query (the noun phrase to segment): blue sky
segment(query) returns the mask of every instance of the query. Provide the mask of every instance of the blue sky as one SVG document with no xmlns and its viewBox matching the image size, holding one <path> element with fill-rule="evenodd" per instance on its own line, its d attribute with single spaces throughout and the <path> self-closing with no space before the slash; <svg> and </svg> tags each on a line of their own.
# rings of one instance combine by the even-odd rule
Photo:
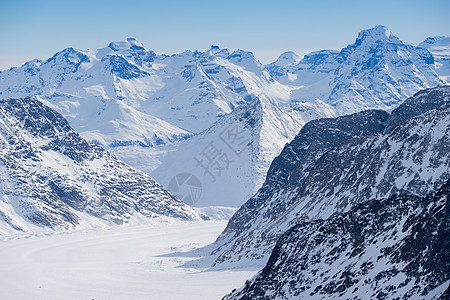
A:
<svg viewBox="0 0 450 300">
<path fill-rule="evenodd" d="M 299 1 L 255 1 L 251 0 L 229 1 L 172 1 L 168 0 L 152 1 L 135 0 L 121 1 L 68 0 L 50 1 L 0 0 L 0 69 L 18 66 L 34 57 L 44 59 L 67 47 L 90 49 L 105 47 L 109 42 L 134 37 L 156 52 L 170 54 L 190 49 L 207 50 L 212 44 L 233 50 L 240 49 L 253 51 L 264 64 L 271 61 L 284 51 L 292 50 L 300 54 L 322 49 L 339 49 L 353 42 L 360 30 L 381 24 L 386 26 L 403 41 L 418 43 L 430 36 L 445 35 L 450 36 L 450 0 L 407 1 L 399 0 L 383 1 L 335 1 L 321 0 Z"/>
</svg>

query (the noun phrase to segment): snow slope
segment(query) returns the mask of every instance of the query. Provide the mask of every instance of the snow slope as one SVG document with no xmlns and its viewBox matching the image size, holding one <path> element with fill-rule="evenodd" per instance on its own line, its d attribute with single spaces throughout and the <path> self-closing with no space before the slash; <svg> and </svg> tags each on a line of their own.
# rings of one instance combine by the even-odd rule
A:
<svg viewBox="0 0 450 300">
<path fill-rule="evenodd" d="M 241 156 L 232 158 L 234 153 L 226 153 L 230 158 L 226 160 L 224 171 L 216 164 L 217 174 L 211 174 L 210 170 L 202 167 L 198 160 L 210 143 L 226 152 L 229 147 L 224 143 L 220 135 L 226 127 L 236 128 L 236 118 L 242 119 L 241 111 L 231 113 L 232 117 L 225 117 L 197 136 L 180 144 L 147 149 L 141 149 L 137 147 L 116 147 L 113 152 L 123 160 L 144 170 L 154 177 L 168 188 L 178 174 L 193 175 L 196 179 L 195 189 L 201 189 L 201 193 L 189 197 L 188 203 L 198 206 L 219 205 L 237 207 L 257 191 L 263 182 L 271 161 L 281 150 L 285 143 L 289 142 L 307 121 L 315 118 L 336 116 L 346 112 L 360 111 L 366 108 L 391 109 L 403 101 L 406 97 L 421 88 L 434 85 L 441 82 L 434 70 L 434 65 L 427 64 L 432 57 L 428 51 L 402 42 L 391 34 L 385 27 L 380 26 L 360 32 L 357 42 L 340 51 L 324 50 L 305 56 L 302 60 L 292 52 L 285 53 L 275 62 L 265 67 L 272 75 L 291 89 L 289 101 L 277 99 L 264 93 L 257 96 L 267 103 L 263 117 L 271 122 L 255 122 L 257 126 L 248 131 L 252 144 Z M 364 86 L 364 82 L 373 81 L 374 78 L 394 83 L 399 92 L 391 93 L 384 83 L 367 85 L 364 92 L 353 96 L 346 92 L 353 90 L 348 85 Z M 347 109 L 335 101 L 332 97 L 342 97 L 339 101 L 353 107 Z M 329 96 L 322 95 L 323 87 L 329 87 Z M 261 113 L 256 112 L 247 115 L 258 118 Z M 178 195 L 183 198 L 192 192 L 188 191 Z M 337 83 L 346 94 L 339 94 Z M 315 91 L 306 97 L 305 90 Z M 289 80 L 284 80 L 283 74 L 290 76 Z M 298 77 L 292 81 L 292 74 Z M 229 69 L 236 68 L 229 64 Z M 375 58 L 380 61 L 374 64 Z M 305 109 L 305 113 L 298 112 Z M 177 186 L 173 192 L 177 193 Z"/>
<path fill-rule="evenodd" d="M 241 105 L 231 113 L 223 117 L 206 130 L 184 142 L 166 148 L 171 148 L 167 154 L 160 159 L 161 165 L 150 174 L 171 192 L 191 205 L 198 206 L 221 206 L 238 207 L 257 191 L 264 181 L 269 166 L 273 158 L 277 156 L 286 143 L 292 139 L 306 122 L 313 119 L 335 116 L 334 109 L 319 101 L 312 103 L 294 103 L 280 108 L 269 99 L 262 97 L 257 97 L 252 101 Z M 174 184 L 174 178 L 180 174 L 188 174 L 198 179 L 198 183 L 194 185 L 199 187 L 200 193 L 194 194 L 188 190 L 183 191 L 185 184 L 180 184 L 180 192 Z"/>
<path fill-rule="evenodd" d="M 76 50 L 68 47 L 45 61 L 29 61 L 19 68 L 12 68 L 0 73 L 0 94 L 2 98 L 30 96 L 39 96 L 47 103 L 64 115 L 73 127 L 86 138 L 96 141 L 104 146 L 132 145 L 151 146 L 182 140 L 211 126 L 217 118 L 232 111 L 235 107 L 247 101 L 250 95 L 266 94 L 277 99 L 289 99 L 290 88 L 273 81 L 255 58 L 252 53 L 240 50 L 230 53 L 225 49 L 219 49 L 216 45 L 206 52 L 188 51 L 173 56 L 157 55 L 131 37 L 124 41 L 110 43 L 108 47 L 95 50 Z"/>
<path fill-rule="evenodd" d="M 178 174 L 193 174 L 198 179 L 188 192 L 196 191 L 196 206 L 222 205 L 238 207 L 261 186 L 271 161 L 298 132 L 305 122 L 315 118 L 336 116 L 366 109 L 392 109 L 417 90 L 442 83 L 435 71 L 433 56 L 425 49 L 402 42 L 383 26 L 361 31 L 355 43 L 339 51 L 325 50 L 312 53 L 302 59 L 292 52 L 283 53 L 274 64 L 262 66 L 250 52 L 239 50 L 231 53 L 214 45 L 205 52 L 189 51 L 170 56 L 156 54 L 132 38 L 119 42 L 112 42 L 105 48 L 94 50 L 65 49 L 46 61 L 31 61 L 20 67 L 0 72 L 0 97 L 35 95 L 43 102 L 63 114 L 72 126 L 85 138 L 103 146 L 125 162 L 156 178 L 167 187 Z M 229 128 L 235 128 L 235 121 L 242 112 L 232 113 L 238 106 L 251 103 L 257 97 L 268 103 L 261 113 L 255 115 L 258 125 L 250 131 L 252 144 L 241 156 L 229 159 L 235 161 L 215 179 L 194 160 L 210 143 L 216 144 L 222 142 L 218 134 Z M 182 197 L 187 193 L 171 190 Z"/>
<path fill-rule="evenodd" d="M 62 116 L 39 101 L 29 97 L 4 100 L 0 100 L 0 235 L 8 235 L 17 231 L 28 232 L 55 230 L 65 230 L 83 227 L 94 227 L 121 224 L 139 219 L 153 220 L 158 222 L 191 221 L 201 220 L 198 214 L 190 207 L 175 198 L 154 180 L 144 173 L 125 164 L 98 146 L 85 140 L 73 130 Z"/>
<path fill-rule="evenodd" d="M 40 96 L 44 102 L 56 109 L 66 117 L 71 125 L 86 138 L 96 141 L 104 146 L 136 145 L 147 147 L 183 140 L 210 127 L 217 119 L 257 96 L 264 95 L 279 105 L 287 104 L 293 101 L 314 101 L 318 99 L 346 113 L 370 109 L 391 109 L 420 89 L 435 86 L 443 82 L 435 72 L 434 57 L 425 49 L 402 42 L 382 25 L 360 32 L 355 43 L 339 51 L 329 50 L 318 51 L 305 56 L 302 60 L 293 52 L 283 53 L 276 62 L 263 67 L 250 52 L 239 50 L 231 53 L 214 45 L 205 52 L 189 51 L 174 55 L 158 55 L 131 37 L 122 42 L 112 42 L 107 47 L 95 50 L 64 49 L 45 61 L 33 60 L 18 68 L 13 68 L 0 72 L 0 98 Z"/>
</svg>

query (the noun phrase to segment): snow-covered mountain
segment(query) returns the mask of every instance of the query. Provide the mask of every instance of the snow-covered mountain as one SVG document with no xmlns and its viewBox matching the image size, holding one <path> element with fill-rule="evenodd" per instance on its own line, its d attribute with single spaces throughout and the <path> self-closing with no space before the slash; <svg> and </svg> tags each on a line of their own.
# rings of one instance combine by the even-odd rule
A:
<svg viewBox="0 0 450 300">
<path fill-rule="evenodd" d="M 128 145 L 152 146 L 182 140 L 211 126 L 217 118 L 232 111 L 235 107 L 252 99 L 251 95 L 265 94 L 278 99 L 287 99 L 291 89 L 272 80 L 252 53 L 240 50 L 231 53 L 216 46 L 205 52 L 187 51 L 173 56 L 157 55 L 130 37 L 126 41 L 110 43 L 108 47 L 96 50 L 78 50 L 67 48 L 45 61 L 31 61 L 18 68 L 12 68 L 0 73 L 0 98 L 31 96 L 40 96 L 44 102 L 56 109 L 66 117 L 72 126 L 86 138 L 110 147 Z"/>
<path fill-rule="evenodd" d="M 28 97 L 0 100 L 0 235 L 6 235 L 16 231 L 38 231 L 46 228 L 61 230 L 104 224 L 122 224 L 137 218 L 159 221 L 192 221 L 200 219 L 197 213 L 190 207 L 175 198 L 154 180 L 144 173 L 125 164 L 95 144 L 87 141 L 74 131 L 61 115 L 37 100 Z"/>
<path fill-rule="evenodd" d="M 223 299 L 233 299 L 447 299 L 450 292 L 450 267 L 448 260 L 450 253 L 450 181 L 447 181 L 438 191 L 423 198 L 411 195 L 396 195 L 386 199 L 367 201 L 356 206 L 349 212 L 332 216 L 328 219 L 308 222 L 294 226 L 280 237 L 265 267 L 243 287 Z"/>
<path fill-rule="evenodd" d="M 21 67 L 0 72 L 0 98 L 31 96 L 37 95 L 68 118 L 70 124 L 86 138 L 96 141 L 105 146 L 131 145 L 152 146 L 182 140 L 211 126 L 219 117 L 231 112 L 234 108 L 262 94 L 280 104 L 287 104 L 293 101 L 314 101 L 318 99 L 347 113 L 370 109 L 391 109 L 418 90 L 442 83 L 435 72 L 434 58 L 427 50 L 402 42 L 382 25 L 360 32 L 355 43 L 339 51 L 327 50 L 311 53 L 302 59 L 293 52 L 283 53 L 277 61 L 264 67 L 255 58 L 252 53 L 240 50 L 231 53 L 216 46 L 204 52 L 188 51 L 175 55 L 158 55 L 134 39 L 110 43 L 108 47 L 96 50 L 79 50 L 67 48 L 45 61 L 34 60 L 26 63 Z"/>
<path fill-rule="evenodd" d="M 218 120 L 213 126 L 186 141 L 169 146 L 170 150 L 161 160 L 161 165 L 149 174 L 172 192 L 178 194 L 190 204 L 196 206 L 222 206 L 239 207 L 261 187 L 271 162 L 288 142 L 294 137 L 305 123 L 311 120 L 323 117 L 331 117 L 335 116 L 333 108 L 320 101 L 304 103 L 294 103 L 290 105 L 279 107 L 268 98 L 257 97 L 252 101 L 241 105 L 231 113 Z M 197 185 L 201 191 L 194 194 L 188 190 L 181 192 L 173 184 L 173 180 L 179 174 L 188 174 L 199 180 Z M 148 159 L 149 164 L 153 161 Z"/>
<path fill-rule="evenodd" d="M 271 164 L 266 180 L 261 189 L 240 208 L 230 220 L 225 230 L 213 245 L 214 254 L 219 256 L 215 264 L 241 263 L 260 264 L 265 262 L 278 237 L 291 226 L 309 220 L 328 217 L 337 212 L 344 212 L 363 199 L 384 198 L 404 190 L 423 196 L 437 188 L 450 178 L 450 95 L 450 86 L 443 86 L 418 93 L 406 101 L 394 112 L 391 119 L 386 112 L 374 110 L 354 114 L 333 119 L 321 119 L 307 123 L 293 141 L 286 146 L 278 157 Z M 403 120 L 405 116 L 409 116 L 408 120 Z M 423 105 L 426 101 L 431 105 Z"/>
<path fill-rule="evenodd" d="M 317 51 L 306 56 L 298 63 L 293 53 L 283 53 L 275 63 L 267 65 L 266 69 L 280 82 L 286 85 L 297 87 L 290 98 L 306 100 L 318 98 L 346 113 L 350 113 L 368 109 L 391 109 L 395 107 L 408 97 L 421 89 L 433 87 L 444 82 L 436 75 L 433 55 L 426 49 L 403 42 L 395 36 L 385 26 L 378 26 L 360 32 L 355 42 L 339 51 L 329 50 Z M 293 62 L 288 64 L 281 62 Z"/>
<path fill-rule="evenodd" d="M 251 140 L 255 142 L 244 155 L 234 160 L 232 164 L 226 164 L 226 170 L 220 171 L 220 176 L 213 176 L 194 159 L 212 142 L 228 149 L 218 135 L 228 126 L 235 128 L 235 119 L 241 118 L 242 112 L 237 112 L 235 116 L 227 118 L 219 125 L 213 125 L 210 129 L 200 133 L 198 137 L 180 144 L 160 147 L 156 149 L 140 149 L 136 147 L 124 147 L 114 149 L 114 153 L 127 162 L 140 167 L 167 187 L 178 174 L 190 174 L 199 180 L 203 192 L 197 194 L 196 200 L 188 200 L 198 206 L 213 205 L 226 205 L 239 206 L 259 189 L 264 179 L 271 161 L 281 150 L 284 144 L 292 139 L 305 122 L 316 117 L 329 117 L 342 114 L 344 110 L 338 111 L 335 104 L 329 105 L 318 99 L 308 98 L 306 102 L 298 103 L 303 96 L 297 98 L 300 89 L 288 83 L 292 91 L 290 96 L 291 102 L 277 101 L 272 98 L 259 95 L 262 100 L 268 98 L 266 107 L 281 112 L 276 114 L 268 113 L 271 117 L 272 122 L 264 122 L 264 130 L 252 127 Z M 365 45 L 356 49 L 349 59 L 358 66 L 363 64 L 375 47 L 384 50 L 377 54 L 388 62 L 395 55 L 403 57 L 406 53 L 417 60 L 416 64 L 420 66 L 421 75 L 414 71 L 417 67 L 409 65 L 404 73 L 396 73 L 388 72 L 390 76 L 395 76 L 405 94 L 409 94 L 432 83 L 437 77 L 432 65 L 424 65 L 413 52 L 425 55 L 430 55 L 426 50 L 404 44 L 391 35 L 387 41 L 383 40 L 383 29 L 386 36 L 386 29 L 380 26 L 373 29 L 361 32 L 359 36 L 360 43 Z M 314 71 L 316 75 L 312 76 L 302 73 L 302 85 L 309 85 L 317 83 L 326 74 L 334 74 L 337 68 L 343 68 L 341 64 L 336 64 L 345 51 L 337 51 L 325 50 L 306 55 L 301 62 L 299 57 L 294 52 L 286 52 L 274 63 L 266 67 L 274 77 L 282 80 L 282 74 L 294 65 L 306 69 L 310 72 Z M 412 89 L 405 78 L 410 76 L 411 72 L 425 81 Z M 385 104 L 365 102 L 352 110 L 359 111 L 367 107 L 374 108 L 388 108 Z M 378 97 L 378 93 L 384 93 L 385 87 L 381 85 L 371 85 L 368 89 L 373 97 Z M 304 116 L 295 109 L 290 109 L 294 105 L 308 107 L 308 116 Z M 382 72 L 386 71 L 379 64 L 371 68 L 364 68 L 365 75 L 374 73 L 377 68 Z M 399 50 L 389 51 L 394 41 L 398 43 Z M 407 97 L 403 95 L 396 98 L 395 105 Z M 279 131 L 278 136 L 271 133 L 265 137 L 263 133 Z M 360 80 L 353 74 L 351 78 L 355 80 Z M 180 193 L 183 198 L 188 193 Z M 253 113 L 247 115 L 259 116 Z M 342 75 L 343 70 L 336 78 Z M 347 52 L 353 47 L 349 46 Z M 436 80 L 433 84 L 441 81 Z M 266 148 L 262 151 L 257 149 Z M 159 166 L 155 171 L 155 166 Z"/>
<path fill-rule="evenodd" d="M 20 67 L 0 72 L 0 98 L 34 96 L 66 117 L 72 127 L 85 138 L 103 146 L 125 162 L 155 177 L 167 187 L 178 174 L 194 174 L 203 187 L 197 205 L 240 205 L 261 186 L 270 163 L 286 143 L 293 139 L 305 122 L 318 117 L 330 117 L 366 109 L 391 109 L 418 90 L 442 82 L 434 70 L 433 58 L 428 50 L 403 43 L 384 27 L 379 26 L 360 33 L 356 43 L 339 51 L 327 50 L 311 53 L 302 59 L 292 52 L 283 53 L 277 61 L 267 66 L 262 66 L 250 52 L 239 50 L 232 53 L 215 45 L 205 52 L 189 51 L 174 55 L 159 55 L 148 49 L 134 39 L 110 43 L 108 47 L 96 50 L 79 50 L 67 48 L 45 61 L 33 60 Z M 250 116 L 262 120 L 251 131 L 253 145 L 229 166 L 230 170 L 214 180 L 194 159 L 213 141 L 227 128 L 235 128 L 235 121 Z M 256 114 L 239 111 L 233 116 L 233 110 L 244 104 L 250 111 L 255 98 L 264 99 L 263 113 Z"/>
<path fill-rule="evenodd" d="M 450 82 L 450 37 L 440 36 L 435 37 L 431 37 L 427 38 L 424 42 L 420 43 L 419 46 L 428 50 L 432 53 L 435 59 L 435 64 L 436 72 L 444 79 L 448 82 Z"/>
<path fill-rule="evenodd" d="M 278 57 L 276 61 L 269 64 L 264 67 L 270 72 L 270 74 L 276 77 L 281 77 L 287 74 L 289 69 L 292 65 L 296 65 L 301 61 L 301 57 L 294 52 L 292 51 L 288 51 L 283 53 Z"/>
</svg>

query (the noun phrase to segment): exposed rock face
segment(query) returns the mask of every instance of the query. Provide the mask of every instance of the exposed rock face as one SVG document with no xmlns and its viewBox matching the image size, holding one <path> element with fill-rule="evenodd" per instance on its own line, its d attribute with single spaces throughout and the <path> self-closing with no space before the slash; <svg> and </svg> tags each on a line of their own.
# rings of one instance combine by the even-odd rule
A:
<svg viewBox="0 0 450 300">
<path fill-rule="evenodd" d="M 62 116 L 39 101 L 28 97 L 0 101 L 0 220 L 7 223 L 13 230 L 26 230 L 34 225 L 60 229 L 74 228 L 84 222 L 88 216 L 119 224 L 126 222 L 135 214 L 140 214 L 150 219 L 161 220 L 195 220 L 200 219 L 192 209 L 175 199 L 160 185 L 150 177 L 118 160 L 100 147 L 83 139 L 79 134 L 74 131 Z"/>
<path fill-rule="evenodd" d="M 419 90 L 437 85 L 446 81 L 436 73 L 437 63 L 429 50 L 402 42 L 385 27 L 377 26 L 360 32 L 355 42 L 339 51 L 331 50 L 316 51 L 301 58 L 293 52 L 283 53 L 277 61 L 266 66 L 261 65 L 251 52 L 239 50 L 232 52 L 214 45 L 206 51 L 188 51 L 172 55 L 157 54 L 132 38 L 112 43 L 102 49 L 88 50 L 66 48 L 45 61 L 33 60 L 20 67 L 0 72 L 0 98 L 34 96 L 61 113 L 82 137 L 106 148 L 122 160 L 155 178 L 167 187 L 171 179 L 181 172 L 193 173 L 198 170 L 189 166 L 181 170 L 172 166 L 185 166 L 186 161 L 192 162 L 198 150 L 191 146 L 204 137 L 203 132 L 217 130 L 216 122 L 234 119 L 225 115 L 231 114 L 240 106 L 251 106 L 256 97 L 267 101 L 271 120 L 265 119 L 259 132 L 255 131 L 254 140 L 258 149 L 238 162 L 252 175 L 236 172 L 226 175 L 235 179 L 219 181 L 212 186 L 204 187 L 203 201 L 195 202 L 198 206 L 221 205 L 239 207 L 260 188 L 272 159 L 279 154 L 285 144 L 293 139 L 303 125 L 312 118 L 331 117 L 358 112 L 369 109 L 392 109 Z M 226 190 L 236 191 L 227 197 Z M 196 153 L 184 152 L 193 149 Z"/>
<path fill-rule="evenodd" d="M 424 198 L 407 194 L 391 196 L 387 199 L 367 201 L 357 205 L 350 211 L 346 213 L 334 215 L 328 219 L 304 223 L 294 226 L 280 237 L 265 267 L 242 288 L 225 297 L 227 299 L 421 299 L 448 299 L 448 288 L 450 280 L 450 180 L 437 191 Z M 447 288 L 447 296 L 442 295 Z"/>
<path fill-rule="evenodd" d="M 437 101 L 435 95 L 447 95 L 450 87 L 446 86 L 419 93 L 402 104 L 391 119 L 383 111 L 368 111 L 335 119 L 321 119 L 307 123 L 296 137 L 272 163 L 265 182 L 260 190 L 242 206 L 230 220 L 228 226 L 215 243 L 215 254 L 219 255 L 216 264 L 239 263 L 259 264 L 267 259 L 278 237 L 291 226 L 309 220 L 329 217 L 334 213 L 347 211 L 354 205 L 365 199 L 374 199 L 386 198 L 401 191 L 408 191 L 417 195 L 424 196 L 437 189 L 450 178 L 450 103 L 420 114 L 428 107 L 434 107 L 436 103 L 447 103 L 442 99 Z M 401 119 L 406 115 L 415 116 L 402 123 Z M 426 102 L 426 94 L 431 105 L 417 104 Z M 391 130 L 385 131 L 386 124 L 392 124 Z M 410 107 L 417 107 L 417 112 L 412 111 Z"/>
<path fill-rule="evenodd" d="M 405 121 L 411 118 L 419 115 L 425 112 L 436 108 L 450 102 L 450 90 L 449 86 L 442 86 L 431 89 L 422 90 L 414 95 L 414 96 L 403 103 L 397 108 L 392 111 L 390 116 L 389 121 L 386 127 L 386 132 L 391 130 L 400 123 Z"/>
</svg>

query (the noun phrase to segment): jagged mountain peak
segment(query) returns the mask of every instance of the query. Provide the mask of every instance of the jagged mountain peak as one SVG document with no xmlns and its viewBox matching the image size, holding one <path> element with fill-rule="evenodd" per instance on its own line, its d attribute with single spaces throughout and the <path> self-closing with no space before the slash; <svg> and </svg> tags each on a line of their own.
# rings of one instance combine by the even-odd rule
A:
<svg viewBox="0 0 450 300">
<path fill-rule="evenodd" d="M 249 51 L 238 49 L 230 54 L 226 59 L 233 64 L 240 66 L 253 73 L 259 76 L 261 79 L 270 81 L 272 80 L 265 75 L 262 71 L 263 67 L 261 63 L 259 62 L 251 51 Z"/>
<path fill-rule="evenodd" d="M 58 52 L 50 58 L 49 59 L 45 61 L 45 63 L 54 62 L 55 64 L 63 62 L 63 61 L 68 62 L 72 64 L 78 64 L 82 62 L 88 62 L 91 60 L 90 59 L 86 54 L 79 50 L 77 50 L 71 47 L 68 47 Z"/>
<path fill-rule="evenodd" d="M 230 55 L 226 58 L 232 62 L 240 62 L 240 61 L 249 59 L 250 60 L 256 61 L 256 59 L 254 55 L 251 51 L 247 51 L 239 49 L 230 54 Z"/>
<path fill-rule="evenodd" d="M 360 45 L 364 43 L 368 43 L 369 44 L 379 41 L 384 41 L 391 40 L 399 42 L 400 40 L 392 34 L 392 33 L 387 27 L 382 25 L 378 25 L 378 26 L 360 31 L 357 38 L 355 42 L 356 45 Z"/>
<path fill-rule="evenodd" d="M 288 51 L 281 54 L 274 63 L 274 65 L 284 67 L 290 65 L 296 64 L 300 62 L 301 58 L 302 57 L 292 51 Z"/>
<path fill-rule="evenodd" d="M 304 101 L 319 99 L 335 107 L 343 113 L 351 113 L 367 109 L 379 109 L 388 110 L 392 109 L 419 90 L 436 86 L 445 82 L 437 73 L 437 65 L 433 56 L 427 49 L 403 42 L 393 34 L 387 27 L 380 25 L 360 32 L 355 42 L 343 48 L 339 51 L 325 50 L 311 53 L 306 55 L 297 63 L 290 64 L 289 59 L 284 66 L 279 60 L 265 66 L 266 70 L 282 84 L 298 87 L 291 94 L 292 99 Z M 448 63 L 441 68 L 440 75 L 447 76 Z"/>
<path fill-rule="evenodd" d="M 113 42 L 106 47 L 94 50 L 77 50 L 69 48 L 59 52 L 50 59 L 42 63 L 30 63 L 23 67 L 1 72 L 0 91 L 3 97 L 23 97 L 29 95 L 37 96 L 58 106 L 59 111 L 67 117 L 70 123 L 86 137 L 97 136 L 96 141 L 108 141 L 104 146 L 130 144 L 155 145 L 161 141 L 178 140 L 178 133 L 199 132 L 211 125 L 215 120 L 246 101 L 249 95 L 259 93 L 261 87 L 271 83 L 268 78 L 261 76 L 261 67 L 250 52 L 236 51 L 231 56 L 228 50 L 215 45 L 203 52 L 189 51 L 171 56 L 157 55 L 132 37 L 123 41 Z M 123 128 L 140 129 L 130 136 L 122 134 Z M 174 133 L 156 119 L 164 121 L 177 128 Z M 133 110 L 123 111 L 117 101 L 122 102 Z M 276 86 L 276 94 L 281 91 Z M 289 92 L 286 87 L 282 92 Z M 95 119 L 103 119 L 102 123 Z M 187 135 L 182 134 L 182 140 Z"/>
<path fill-rule="evenodd" d="M 220 53 L 220 55 L 225 57 L 229 55 L 229 51 L 225 48 L 221 48 L 217 45 L 212 45 L 208 51 L 205 52 L 210 56 L 217 55 Z"/>
<path fill-rule="evenodd" d="M 208 59 L 213 59 L 217 57 L 225 58 L 230 54 L 227 48 L 220 48 L 220 46 L 216 45 L 211 45 L 210 49 L 207 50 L 203 52 L 197 50 L 193 51 L 187 50 L 181 54 L 189 57 L 191 56 L 199 58 Z"/>
<path fill-rule="evenodd" d="M 128 50 L 134 47 L 135 49 L 136 47 L 146 49 L 142 43 L 138 42 L 135 38 L 129 37 L 122 41 L 112 42 L 107 46 L 114 51 Z"/>
<path fill-rule="evenodd" d="M 117 55 L 122 56 L 128 60 L 139 66 L 144 67 L 151 67 L 151 64 L 155 59 L 157 55 L 153 51 L 146 48 L 143 44 L 139 42 L 134 38 L 130 37 L 125 40 L 116 42 L 112 42 L 105 48 L 97 50 L 97 54 L 98 58 L 104 59 L 109 56 L 113 55 Z"/>
<path fill-rule="evenodd" d="M 435 85 L 433 66 L 422 62 L 421 55 L 429 52 L 423 48 L 418 52 L 407 44 L 379 43 L 378 51 L 370 52 L 371 48 L 350 47 L 346 66 L 337 51 L 320 51 L 307 56 L 298 64 L 269 71 L 261 66 L 251 52 L 239 50 L 230 54 L 227 49 L 216 46 L 200 51 L 189 51 L 171 56 L 155 55 L 144 48 L 137 40 L 128 39 L 97 50 L 80 50 L 91 60 L 78 66 L 64 62 L 1 72 L 0 92 L 4 98 L 38 94 L 47 103 L 54 105 L 85 138 L 97 141 L 115 151 L 124 151 L 127 146 L 140 145 L 148 147 L 180 141 L 209 127 L 218 119 L 230 113 L 239 106 L 264 93 L 275 103 L 286 107 L 295 116 L 299 113 L 309 116 L 301 120 L 289 117 L 289 139 L 293 138 L 292 131 L 302 126 L 304 121 L 332 111 L 344 111 L 350 113 L 373 108 L 379 109 L 394 108 L 398 103 L 422 88 Z M 265 110 L 265 116 L 276 116 L 272 118 L 263 117 L 264 124 L 273 124 L 264 128 L 280 128 L 277 110 Z M 266 134 L 268 147 L 276 146 L 269 151 L 279 151 L 279 141 L 285 142 L 287 138 L 278 139 L 275 130 Z M 141 168 L 143 163 L 135 159 L 126 160 Z M 401 56 L 389 49 L 403 46 Z M 279 79 L 278 75 L 269 76 L 278 71 L 281 77 L 286 75 L 286 83 Z M 146 170 L 152 169 L 154 160 L 148 160 Z M 287 53 L 292 59 L 297 59 L 293 53 Z"/>
</svg>

